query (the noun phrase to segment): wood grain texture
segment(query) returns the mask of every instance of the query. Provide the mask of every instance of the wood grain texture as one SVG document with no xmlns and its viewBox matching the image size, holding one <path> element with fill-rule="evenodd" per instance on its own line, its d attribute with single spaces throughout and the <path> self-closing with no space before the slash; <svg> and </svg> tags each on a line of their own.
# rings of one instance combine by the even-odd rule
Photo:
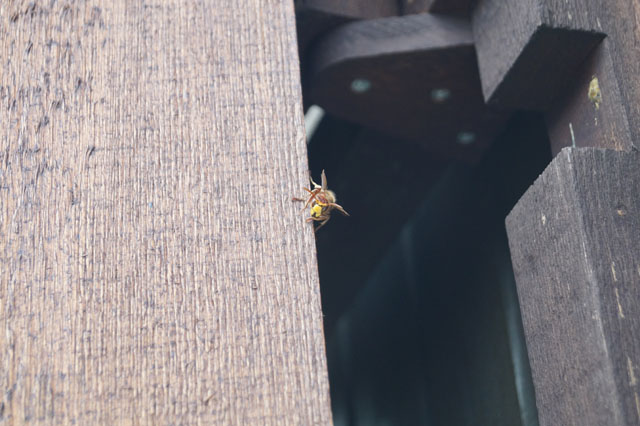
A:
<svg viewBox="0 0 640 426">
<path fill-rule="evenodd" d="M 398 14 L 399 10 L 399 6 L 397 0 L 350 0 L 346 1 L 342 0 L 295 0 L 296 9 L 307 10 L 314 10 L 338 16 L 350 17 L 356 19 L 369 19 L 387 16 L 394 16 Z"/>
<path fill-rule="evenodd" d="M 231 8 L 221 2 L 168 0 L 139 2 L 90 0 L 83 2 L 1 2 L 0 7 L 0 385 L 0 419 L 14 425 L 28 422 L 92 424 L 327 424 L 331 422 L 315 249 L 312 231 L 290 199 L 308 180 L 292 1 L 264 2 L 245 0 Z"/>
<path fill-rule="evenodd" d="M 574 149 L 565 148 L 555 159 L 509 214 L 506 222 L 536 394 L 540 425 L 636 425 L 640 423 L 640 303 L 640 195 L 640 153 L 587 148 Z"/>
<path fill-rule="evenodd" d="M 298 41 L 300 56 L 303 61 L 307 50 L 317 37 L 344 23 L 361 19 L 371 19 L 381 17 L 398 15 L 399 9 L 396 0 L 351 0 L 347 1 L 339 0 L 295 0 Z"/>
<path fill-rule="evenodd" d="M 613 66 L 621 93 L 622 103 L 630 122 L 629 126 L 632 136 L 632 141 L 636 147 L 640 147 L 640 81 L 637 77 L 640 73 L 640 29 L 640 3 L 636 0 L 612 0 L 605 3 L 595 0 L 591 0 L 585 3 L 598 17 L 596 21 L 611 40 L 613 48 L 612 52 Z"/>
<path fill-rule="evenodd" d="M 502 128 L 506 120 L 506 115 L 488 109 L 483 100 L 470 28 L 467 22 L 454 18 L 421 14 L 348 23 L 333 31 L 319 41 L 313 53 L 310 83 L 311 100 L 336 116 L 382 131 L 394 137 L 412 141 L 446 158 L 455 158 L 476 162 Z M 353 90 L 352 84 L 359 79 L 370 81 L 370 90 L 360 93 Z M 472 143 L 459 143 L 460 134 L 474 134 Z M 434 99 L 434 93 L 447 90 L 448 98 L 440 100 Z"/>
<path fill-rule="evenodd" d="M 611 39 L 606 39 L 595 50 L 572 78 L 565 90 L 556 99 L 549 110 L 545 113 L 552 150 L 555 156 L 563 147 L 598 147 L 619 150 L 629 150 L 632 146 L 632 140 L 628 117 L 615 74 L 611 57 Z M 596 103 L 589 95 L 590 87 L 593 80 L 597 79 L 601 99 Z"/>
<path fill-rule="evenodd" d="M 451 15 L 463 17 L 467 17 L 470 12 L 472 4 L 475 0 L 401 0 L 402 12 L 403 14 L 430 13 Z"/>
<path fill-rule="evenodd" d="M 597 24 L 596 15 L 590 14 L 580 0 L 522 0 L 507 2 L 500 0 L 480 0 L 472 13 L 472 24 L 484 96 L 488 103 L 505 107 L 543 110 L 549 107 L 554 98 L 564 87 L 588 55 L 604 37 Z"/>
<path fill-rule="evenodd" d="M 596 146 L 621 150 L 630 150 L 640 139 L 640 85 L 635 78 L 630 77 L 640 73 L 640 51 L 636 48 L 640 42 L 640 7 L 637 1 L 618 0 L 606 3 L 606 11 L 602 2 L 594 0 L 575 2 L 581 14 L 589 20 L 589 26 L 607 34 L 607 38 L 576 75 L 576 81 L 569 84 L 563 96 L 546 116 L 550 126 L 550 134 L 554 152 L 567 145 L 567 135 L 568 123 L 578 123 L 579 129 L 574 129 L 575 146 Z M 594 77 L 598 78 L 602 92 L 601 108 L 596 109 L 585 101 L 585 84 Z"/>
</svg>

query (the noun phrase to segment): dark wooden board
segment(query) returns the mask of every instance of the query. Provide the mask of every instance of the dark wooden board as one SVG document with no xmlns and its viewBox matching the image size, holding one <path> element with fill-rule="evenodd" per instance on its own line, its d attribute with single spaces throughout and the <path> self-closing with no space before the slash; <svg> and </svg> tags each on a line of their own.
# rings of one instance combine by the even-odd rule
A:
<svg viewBox="0 0 640 426">
<path fill-rule="evenodd" d="M 543 110 L 549 107 L 556 96 L 572 78 L 581 63 L 604 37 L 593 16 L 588 14 L 581 1 L 549 0 L 522 0 L 507 2 L 501 0 L 480 0 L 472 13 L 472 24 L 484 97 L 488 103 L 504 107 Z"/>
<path fill-rule="evenodd" d="M 581 14 L 589 20 L 590 26 L 607 35 L 607 39 L 602 47 L 598 49 L 576 75 L 577 85 L 574 81 L 568 86 L 568 90 L 547 115 L 554 150 L 558 151 L 562 146 L 567 146 L 567 133 L 568 123 L 578 123 L 579 129 L 574 129 L 574 137 L 571 142 L 576 146 L 596 146 L 621 150 L 629 150 L 633 145 L 638 146 L 640 122 L 640 84 L 630 75 L 637 75 L 640 70 L 640 51 L 636 48 L 640 39 L 640 27 L 636 18 L 640 10 L 637 2 L 623 0 L 607 2 L 605 9 L 602 2 L 591 0 L 578 2 L 573 5 L 580 8 Z M 603 108 L 594 108 L 584 97 L 585 87 L 595 76 L 600 84 Z M 556 8 L 555 14 L 562 13 L 563 8 Z"/>
<path fill-rule="evenodd" d="M 550 140 L 554 156 L 564 147 L 599 147 L 620 150 L 631 150 L 632 140 L 627 113 L 614 72 L 610 54 L 611 44 L 607 38 L 593 53 L 570 81 L 565 91 L 560 94 L 546 114 Z"/>
<path fill-rule="evenodd" d="M 412 14 L 428 12 L 438 14 L 443 14 L 463 17 L 467 17 L 470 12 L 472 4 L 474 0 L 401 0 L 402 10 L 402 14 Z"/>
<path fill-rule="evenodd" d="M 356 22 L 345 25 L 333 31 L 319 42 L 314 51 L 309 83 L 311 100 L 335 115 L 382 131 L 395 137 L 412 141 L 441 156 L 477 161 L 504 124 L 507 115 L 487 109 L 483 101 L 470 29 L 467 23 L 458 19 L 424 14 Z M 363 79 L 371 84 L 368 90 L 358 92 L 353 89 L 354 83 Z M 438 91 L 447 89 L 449 97 L 441 102 L 434 98 Z M 471 144 L 460 143 L 465 134 L 472 134 L 475 139 Z"/>
<path fill-rule="evenodd" d="M 507 218 L 506 222 L 536 394 L 540 425 L 636 425 L 640 423 L 640 387 L 638 381 L 640 370 L 640 250 L 640 153 L 586 148 L 576 149 L 564 148 L 525 194 Z"/>
<path fill-rule="evenodd" d="M 622 104 L 627 113 L 633 143 L 636 147 L 640 147 L 640 81 L 637 77 L 640 73 L 640 35 L 640 3 L 636 0 L 612 0 L 605 2 L 590 0 L 584 3 L 598 18 L 602 28 L 611 40 L 612 50 L 611 54 L 616 78 L 621 91 Z"/>
<path fill-rule="evenodd" d="M 318 37 L 331 30 L 345 23 L 353 21 L 355 18 L 328 13 L 322 10 L 300 8 L 296 10 L 296 17 L 297 37 L 299 50 L 299 54 L 302 64 L 302 69 L 304 73 L 305 59 L 309 48 Z"/>
<path fill-rule="evenodd" d="M 296 0 L 295 4 L 299 50 L 303 59 L 307 49 L 318 36 L 340 25 L 354 20 L 367 19 L 390 16 L 395 16 L 399 14 L 399 8 L 396 0 Z"/>
<path fill-rule="evenodd" d="M 295 4 L 296 10 L 314 10 L 338 16 L 343 16 L 358 19 L 370 19 L 387 16 L 393 16 L 398 15 L 399 9 L 397 0 L 299 0 L 295 0 Z"/>
<path fill-rule="evenodd" d="M 311 105 L 308 92 L 309 57 L 313 50 L 314 44 L 318 39 L 328 32 L 346 23 L 362 19 L 369 19 L 399 15 L 398 3 L 394 0 L 358 0 L 354 1 L 330 0 L 296 0 L 295 4 L 297 35 L 301 66 L 301 75 L 305 110 Z"/>
<path fill-rule="evenodd" d="M 0 424 L 167 424 L 310 425 L 331 423 L 314 233 L 290 198 L 308 183 L 306 146 L 303 126 L 293 2 L 240 0 L 230 9 L 217 2 L 90 0 L 80 2 L 14 1 L 0 4 L 0 316 Z"/>
</svg>

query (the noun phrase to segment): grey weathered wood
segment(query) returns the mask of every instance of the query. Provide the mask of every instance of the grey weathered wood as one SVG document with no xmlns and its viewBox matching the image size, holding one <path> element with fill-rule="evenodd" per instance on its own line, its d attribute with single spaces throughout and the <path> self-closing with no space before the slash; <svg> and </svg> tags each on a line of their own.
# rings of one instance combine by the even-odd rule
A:
<svg viewBox="0 0 640 426">
<path fill-rule="evenodd" d="M 571 78 L 583 61 L 604 36 L 597 24 L 597 15 L 589 14 L 581 0 L 519 0 L 506 2 L 502 0 L 479 0 L 472 14 L 472 23 L 484 96 L 488 103 L 505 107 L 541 110 L 546 109 Z"/>
<path fill-rule="evenodd" d="M 327 424 L 331 422 L 314 235 L 291 198 L 308 182 L 293 4 L 289 1 L 240 1 L 231 8 L 221 2 L 161 0 L 143 2 L 86 0 L 81 2 L 19 1 L 0 3 L 0 350 L 0 422 L 63 424 Z"/>
<path fill-rule="evenodd" d="M 511 212 L 506 221 L 535 388 L 541 425 L 640 425 L 640 253 L 640 153 L 586 148 L 576 149 L 566 148 L 557 156 Z"/>
<path fill-rule="evenodd" d="M 549 132 L 549 137 L 553 154 L 557 154 L 563 147 L 600 147 L 618 150 L 629 150 L 632 145 L 632 140 L 627 113 L 613 68 L 611 56 L 611 40 L 606 38 L 570 80 L 564 92 L 559 95 L 545 115 Z M 597 97 L 589 94 L 593 82 L 597 82 L 598 92 Z"/>
<path fill-rule="evenodd" d="M 605 4 L 597 0 L 519 0 L 507 2 L 492 0 L 479 0 L 472 19 L 485 98 L 490 102 L 510 107 L 546 110 L 553 150 L 557 152 L 564 146 L 592 146 L 628 150 L 640 136 L 640 85 L 632 76 L 640 74 L 640 52 L 636 47 L 640 41 L 640 27 L 635 17 L 640 11 L 639 2 L 632 0 L 614 0 Z M 602 91 L 601 108 L 596 108 L 587 97 L 589 82 L 595 77 L 599 80 Z M 607 40 L 590 55 L 591 50 L 604 34 Z M 574 134 L 572 138 L 569 125 L 573 126 Z"/>
<path fill-rule="evenodd" d="M 584 0 L 572 2 L 589 21 L 600 31 L 607 34 L 607 39 L 597 49 L 569 82 L 567 87 L 547 114 L 552 148 L 555 153 L 564 146 L 596 146 L 621 150 L 629 150 L 640 135 L 638 131 L 640 116 L 637 106 L 640 101 L 640 87 L 635 79 L 629 79 L 629 73 L 639 72 L 640 52 L 636 48 L 640 30 L 637 20 L 633 18 L 633 10 L 638 8 L 638 2 L 615 1 L 607 3 L 605 9 L 602 2 L 594 0 Z M 601 92 L 601 101 L 597 106 L 587 95 L 590 83 L 594 78 L 598 79 Z"/>
<path fill-rule="evenodd" d="M 611 39 L 612 49 L 611 53 L 615 75 L 621 92 L 622 104 L 628 117 L 632 140 L 636 147 L 640 147 L 640 79 L 636 78 L 640 73 L 640 50 L 638 46 L 640 42 L 640 3 L 636 0 L 613 0 L 605 2 L 594 0 L 590 0 L 584 4 L 590 9 L 590 13 L 595 14 L 602 30 Z"/>
</svg>

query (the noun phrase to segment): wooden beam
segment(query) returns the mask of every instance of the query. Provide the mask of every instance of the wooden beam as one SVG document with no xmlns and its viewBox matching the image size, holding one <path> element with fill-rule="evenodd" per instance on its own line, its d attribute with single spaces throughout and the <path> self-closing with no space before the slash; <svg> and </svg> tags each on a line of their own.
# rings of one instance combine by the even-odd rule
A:
<svg viewBox="0 0 640 426">
<path fill-rule="evenodd" d="M 394 16 L 398 14 L 399 10 L 398 4 L 396 0 L 350 0 L 346 1 L 342 0 L 295 0 L 296 9 L 301 10 L 314 10 L 338 16 L 342 16 L 357 19 L 370 19 L 387 16 Z"/>
<path fill-rule="evenodd" d="M 472 13 L 472 24 L 484 97 L 488 103 L 501 107 L 546 110 L 557 95 L 571 79 L 579 66 L 604 36 L 593 15 L 588 14 L 581 0 L 522 0 L 507 2 L 500 0 L 480 0 Z"/>
<path fill-rule="evenodd" d="M 630 36 L 637 33 L 627 24 L 627 14 L 619 9 L 603 14 L 601 2 L 588 0 L 520 0 L 507 3 L 490 0 L 480 0 L 473 14 L 473 26 L 484 93 L 488 102 L 512 108 L 524 108 L 545 110 L 554 155 L 564 147 L 603 147 L 628 151 L 640 134 L 636 129 L 640 121 L 640 114 L 634 106 L 640 103 L 640 89 L 621 70 L 635 69 L 640 59 L 636 49 L 629 45 Z M 606 33 L 607 39 L 599 43 Z"/>
<path fill-rule="evenodd" d="M 597 14 L 598 19 L 601 23 L 602 29 L 611 40 L 612 47 L 611 54 L 615 76 L 620 90 L 621 99 L 629 121 L 629 128 L 632 137 L 631 141 L 636 147 L 640 147 L 640 81 L 634 77 L 640 75 L 640 50 L 638 46 L 640 42 L 640 3 L 635 0 L 612 0 L 605 3 L 593 0 L 584 3 L 589 9 L 591 14 Z"/>
<path fill-rule="evenodd" d="M 473 0 L 401 0 L 402 10 L 402 14 L 413 14 L 431 12 L 429 13 L 452 15 L 462 17 L 467 17 L 470 12 Z"/>
<path fill-rule="evenodd" d="M 213 1 L 185 2 L 175 0 L 143 2 L 89 0 L 81 2 L 3 2 L 0 6 L 0 323 L 0 419 L 12 424 L 31 422 L 73 424 L 327 424 L 331 423 L 314 234 L 291 199 L 308 182 L 293 4 L 289 1 L 264 2 L 245 0 L 230 8 Z"/>
<path fill-rule="evenodd" d="M 399 8 L 396 0 L 295 0 L 298 40 L 301 56 L 304 60 L 304 53 L 312 42 L 320 35 L 344 23 L 361 19 L 371 19 L 380 17 L 395 16 L 399 14 Z"/>
<path fill-rule="evenodd" d="M 335 115 L 380 130 L 394 137 L 409 140 L 445 157 L 477 161 L 504 125 L 506 115 L 488 109 L 483 101 L 470 26 L 459 19 L 424 14 L 364 21 L 347 24 L 333 31 L 320 41 L 314 50 L 310 82 L 311 100 Z"/>
<path fill-rule="evenodd" d="M 545 113 L 551 146 L 554 156 L 565 147 L 605 147 L 617 150 L 629 150 L 633 143 L 627 113 L 613 68 L 613 64 L 610 54 L 612 46 L 608 38 L 600 45 L 595 50 L 583 64 L 552 105 Z"/>
<path fill-rule="evenodd" d="M 640 73 L 640 52 L 635 47 L 640 36 L 640 29 L 636 20 L 630 19 L 629 11 L 638 10 L 637 2 L 620 0 L 607 3 L 607 13 L 603 13 L 602 3 L 598 1 L 585 0 L 576 3 L 581 9 L 582 14 L 600 31 L 607 34 L 607 38 L 581 67 L 581 69 L 569 83 L 547 114 L 552 149 L 557 152 L 565 146 L 596 146 L 629 151 L 640 138 L 640 109 L 636 108 L 640 101 L 640 85 L 628 76 Z M 594 86 L 598 93 L 591 93 Z"/>
<path fill-rule="evenodd" d="M 506 222 L 536 394 L 540 425 L 636 425 L 640 423 L 640 293 L 640 198 L 637 190 L 640 186 L 640 153 L 586 148 L 576 149 L 563 149 L 508 216 Z"/>
</svg>

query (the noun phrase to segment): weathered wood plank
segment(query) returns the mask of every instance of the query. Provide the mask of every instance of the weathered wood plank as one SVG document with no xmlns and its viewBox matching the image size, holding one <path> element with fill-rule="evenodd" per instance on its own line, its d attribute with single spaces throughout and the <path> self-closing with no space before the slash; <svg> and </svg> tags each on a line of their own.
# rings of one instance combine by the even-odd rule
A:
<svg viewBox="0 0 640 426">
<path fill-rule="evenodd" d="M 640 27 L 633 14 L 640 13 L 637 2 L 630 0 L 618 0 L 606 3 L 606 12 L 601 1 L 593 0 L 520 0 L 506 3 L 493 0 L 480 0 L 473 13 L 473 26 L 478 52 L 478 58 L 485 97 L 488 101 L 510 107 L 548 110 L 547 117 L 553 149 L 555 153 L 565 146 L 594 146 L 623 150 L 631 148 L 640 135 L 640 84 L 629 76 L 640 74 L 640 54 L 637 48 L 640 38 Z M 588 95 L 591 80 L 598 79 L 601 90 L 601 100 L 598 107 Z M 591 54 L 587 55 L 605 33 L 608 39 Z"/>
<path fill-rule="evenodd" d="M 94 424 L 328 424 L 330 415 L 314 236 L 290 198 L 307 182 L 307 159 L 301 107 L 293 5 L 291 1 L 265 2 L 245 0 L 229 8 L 219 2 L 143 1 L 3 2 L 0 6 L 0 375 L 0 419 L 16 425 L 27 422 Z"/>
<path fill-rule="evenodd" d="M 557 102 L 547 114 L 552 145 L 555 153 L 564 146 L 596 146 L 621 150 L 629 150 L 640 135 L 638 129 L 640 122 L 640 110 L 636 107 L 640 102 L 640 85 L 628 75 L 635 75 L 639 70 L 640 55 L 636 47 L 640 38 L 640 29 L 637 19 L 632 18 L 639 11 L 637 2 L 628 2 L 622 1 L 608 2 L 605 13 L 601 2 L 592 0 L 583 0 L 575 3 L 581 14 L 586 17 L 597 30 L 607 34 L 607 38 L 604 42 L 581 68 Z M 598 104 L 585 94 L 590 93 L 591 81 L 598 80 Z M 573 137 L 568 132 L 570 123 L 573 130 Z"/>
<path fill-rule="evenodd" d="M 430 12 L 430 13 L 451 15 L 465 17 L 469 15 L 473 0 L 401 0 L 402 10 L 403 14 L 412 14 Z"/>
<path fill-rule="evenodd" d="M 507 116 L 488 109 L 483 100 L 472 37 L 468 23 L 460 19 L 423 14 L 355 22 L 343 25 L 320 40 L 313 52 L 313 64 L 309 80 L 311 100 L 332 114 L 416 143 L 445 157 L 477 161 L 503 127 Z"/>
<path fill-rule="evenodd" d="M 640 195 L 640 153 L 586 148 L 575 149 L 567 148 L 562 151 L 516 205 L 506 221 L 534 382 L 541 425 L 636 425 L 640 423 L 640 303 Z"/>
<path fill-rule="evenodd" d="M 356 19 L 369 19 L 386 16 L 393 16 L 398 14 L 399 10 L 398 2 L 395 0 L 350 0 L 346 1 L 342 0 L 295 0 L 296 8 L 302 10 L 314 10 L 338 16 L 350 17 Z"/>
<path fill-rule="evenodd" d="M 562 94 L 554 101 L 552 107 L 545 113 L 553 155 L 557 154 L 563 147 L 598 147 L 619 150 L 630 150 L 632 141 L 628 118 L 614 71 L 610 54 L 611 44 L 609 39 L 605 39 L 596 49 L 571 80 Z"/>
<path fill-rule="evenodd" d="M 363 19 L 369 19 L 381 17 L 398 15 L 399 9 L 396 0 L 351 0 L 347 1 L 339 0 L 295 0 L 297 23 L 298 43 L 302 57 L 309 46 L 317 37 L 341 24 L 354 20 Z"/>
<path fill-rule="evenodd" d="M 636 0 L 612 0 L 605 3 L 595 0 L 590 0 L 584 4 L 596 13 L 603 31 L 607 33 L 613 47 L 611 54 L 616 78 L 621 91 L 622 104 L 626 111 L 633 142 L 636 147 L 640 147 L 640 81 L 637 77 L 640 73 L 640 35 L 640 3 Z"/>
<path fill-rule="evenodd" d="M 546 109 L 571 78 L 585 58 L 604 37 L 593 15 L 588 14 L 580 0 L 522 0 L 506 2 L 499 0 L 480 0 L 472 13 L 472 23 L 483 90 L 487 102 L 504 107 L 540 110 Z"/>
</svg>

